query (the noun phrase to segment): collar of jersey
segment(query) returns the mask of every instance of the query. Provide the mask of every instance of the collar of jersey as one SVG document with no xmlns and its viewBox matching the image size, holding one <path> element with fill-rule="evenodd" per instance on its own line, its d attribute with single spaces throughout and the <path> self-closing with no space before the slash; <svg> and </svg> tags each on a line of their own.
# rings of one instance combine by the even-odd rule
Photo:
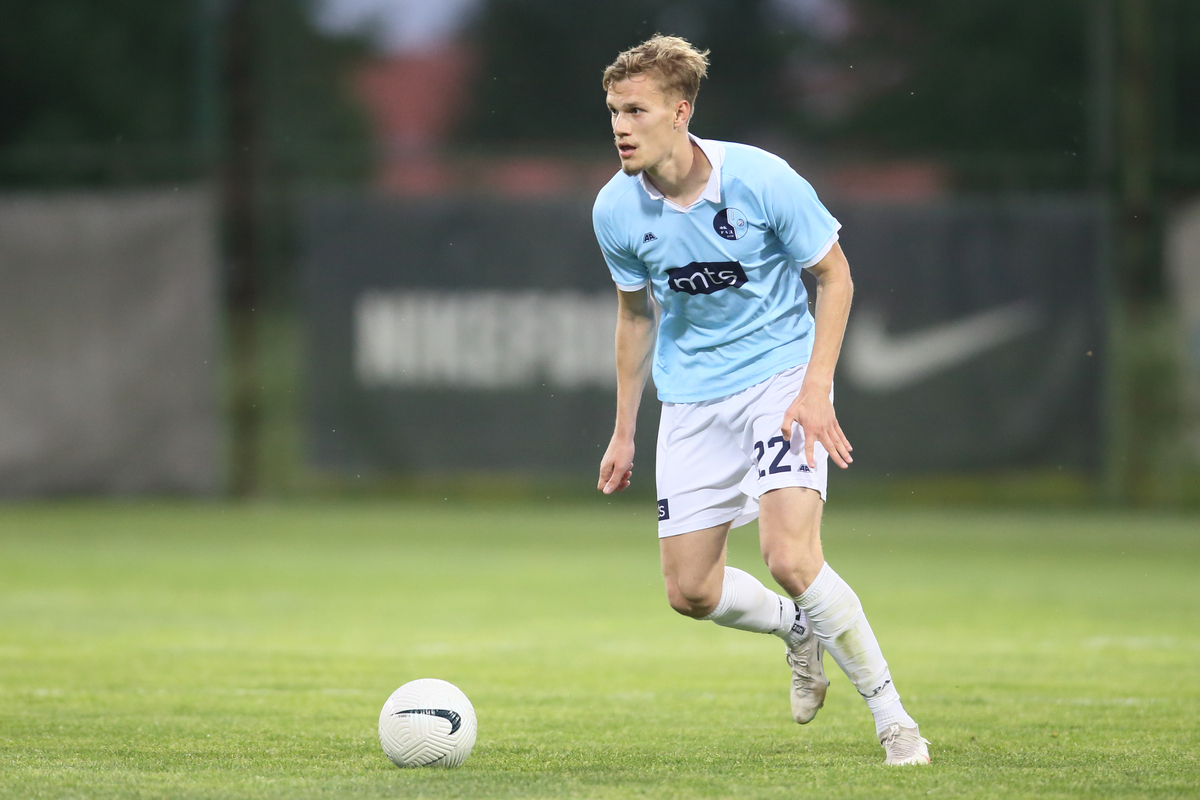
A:
<svg viewBox="0 0 1200 800">
<path fill-rule="evenodd" d="M 698 198 L 687 207 L 683 207 L 666 198 L 652 183 L 644 172 L 640 172 L 638 176 L 643 188 L 652 199 L 665 201 L 666 205 L 677 211 L 685 213 L 700 203 L 706 201 L 721 203 L 721 172 L 725 151 L 723 143 L 712 140 L 704 140 L 690 133 L 688 138 L 701 149 L 710 163 L 712 170 L 704 190 Z"/>
</svg>

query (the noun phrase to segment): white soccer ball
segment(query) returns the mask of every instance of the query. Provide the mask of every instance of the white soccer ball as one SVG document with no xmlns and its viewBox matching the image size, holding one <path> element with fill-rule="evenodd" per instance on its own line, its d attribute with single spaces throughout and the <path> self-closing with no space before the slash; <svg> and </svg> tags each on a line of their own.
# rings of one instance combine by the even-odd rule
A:
<svg viewBox="0 0 1200 800">
<path fill-rule="evenodd" d="M 472 751 L 477 736 L 477 719 L 472 705 L 464 693 L 451 683 L 437 679 L 418 679 L 405 684 L 396 690 L 384 704 L 379 717 L 379 737 L 382 748 L 391 761 L 400 767 L 432 766 L 453 767 L 461 765 Z"/>
</svg>

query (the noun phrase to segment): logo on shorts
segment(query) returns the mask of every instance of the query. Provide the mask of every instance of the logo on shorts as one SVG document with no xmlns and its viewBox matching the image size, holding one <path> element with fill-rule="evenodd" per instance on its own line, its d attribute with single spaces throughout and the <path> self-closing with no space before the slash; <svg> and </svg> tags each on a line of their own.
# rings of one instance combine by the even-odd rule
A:
<svg viewBox="0 0 1200 800">
<path fill-rule="evenodd" d="M 745 216 L 735 208 L 726 208 L 719 211 L 715 216 L 713 222 L 714 229 L 722 237 L 729 240 L 736 240 L 742 238 L 749 229 L 749 223 Z"/>
<path fill-rule="evenodd" d="M 667 499 L 658 499 L 658 520 L 661 522 L 669 519 L 669 505 Z"/>
<path fill-rule="evenodd" d="M 675 292 L 684 292 L 693 296 L 709 294 L 732 287 L 742 287 L 748 280 L 746 274 L 739 262 L 693 262 L 684 267 L 667 269 L 668 284 Z"/>
</svg>

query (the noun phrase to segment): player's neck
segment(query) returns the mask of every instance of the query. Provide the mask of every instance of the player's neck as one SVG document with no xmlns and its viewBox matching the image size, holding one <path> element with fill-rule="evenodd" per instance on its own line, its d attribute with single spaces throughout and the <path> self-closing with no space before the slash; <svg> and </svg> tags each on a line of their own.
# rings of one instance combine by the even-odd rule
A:
<svg viewBox="0 0 1200 800">
<path fill-rule="evenodd" d="M 648 178 L 666 199 L 679 206 L 686 208 L 698 199 L 705 189 L 712 171 L 712 166 L 700 147 L 693 142 L 685 133 L 683 139 L 673 147 L 671 154 L 659 164 L 646 170 Z"/>
</svg>

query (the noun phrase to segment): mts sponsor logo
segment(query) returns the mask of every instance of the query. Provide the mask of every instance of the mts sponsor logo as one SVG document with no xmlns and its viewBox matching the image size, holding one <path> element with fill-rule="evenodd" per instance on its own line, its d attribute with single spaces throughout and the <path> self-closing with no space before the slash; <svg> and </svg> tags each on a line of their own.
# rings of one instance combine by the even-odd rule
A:
<svg viewBox="0 0 1200 800">
<path fill-rule="evenodd" d="M 684 267 L 667 269 L 668 285 L 672 290 L 693 295 L 711 294 L 723 289 L 740 287 L 748 281 L 744 270 L 739 262 L 694 262 Z"/>
</svg>

